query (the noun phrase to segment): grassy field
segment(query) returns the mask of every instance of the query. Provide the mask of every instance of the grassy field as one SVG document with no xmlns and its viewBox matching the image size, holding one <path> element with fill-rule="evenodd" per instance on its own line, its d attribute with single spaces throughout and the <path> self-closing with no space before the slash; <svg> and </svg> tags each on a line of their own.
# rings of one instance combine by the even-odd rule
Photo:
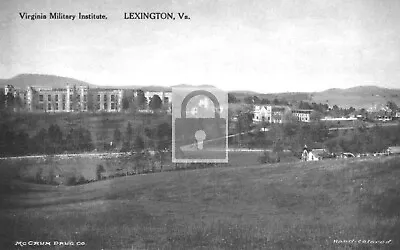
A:
<svg viewBox="0 0 400 250">
<path fill-rule="evenodd" d="M 283 163 L 257 166 L 246 165 L 159 173 L 123 177 L 71 187 L 30 184 L 19 181 L 10 181 L 13 168 L 3 162 L 1 169 L 1 200 L 0 223 L 2 227 L 0 249 L 13 249 L 14 241 L 78 241 L 86 243 L 86 247 L 48 247 L 43 249 L 400 249 L 400 217 L 400 157 L 373 158 L 346 160 L 329 160 L 318 162 Z M 334 240 L 382 240 L 389 241 L 387 245 L 373 244 L 337 244 Z"/>
<path fill-rule="evenodd" d="M 118 156 L 108 154 L 104 156 L 89 156 L 85 155 L 79 156 L 50 156 L 35 158 L 12 159 L 0 160 L 0 164 L 2 172 L 6 172 L 8 179 L 18 179 L 34 183 L 39 174 L 43 180 L 48 180 L 50 175 L 59 176 L 54 179 L 54 183 L 65 184 L 70 177 L 75 177 L 77 180 L 82 177 L 87 180 L 91 180 L 96 179 L 96 169 L 98 165 L 102 165 L 106 171 L 102 175 L 106 177 L 113 175 L 129 172 L 141 173 L 145 170 L 161 171 L 161 162 L 152 161 L 150 165 L 144 161 L 139 167 L 132 156 Z M 228 166 L 242 166 L 259 165 L 258 158 L 261 152 L 230 152 Z M 178 168 L 186 167 L 181 164 L 177 166 L 171 162 L 171 154 L 166 154 L 165 158 L 162 164 L 162 171 L 167 171 L 174 170 Z M 293 161 L 298 160 L 291 158 L 285 158 L 281 161 Z"/>
</svg>

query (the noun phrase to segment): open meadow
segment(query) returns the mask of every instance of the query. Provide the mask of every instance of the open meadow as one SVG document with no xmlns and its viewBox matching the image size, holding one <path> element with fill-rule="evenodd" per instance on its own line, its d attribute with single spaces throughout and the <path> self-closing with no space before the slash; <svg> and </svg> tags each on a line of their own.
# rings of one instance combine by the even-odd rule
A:
<svg viewBox="0 0 400 250">
<path fill-rule="evenodd" d="M 12 158 L 0 160 L 1 171 L 7 176 L 6 180 L 17 179 L 27 182 L 42 183 L 57 185 L 74 185 L 75 183 L 68 183 L 69 179 L 77 180 L 82 179 L 87 181 L 96 180 L 96 171 L 99 165 L 105 169 L 101 176 L 106 178 L 131 173 L 140 174 L 152 172 L 171 171 L 182 168 L 189 167 L 182 164 L 175 165 L 171 161 L 171 153 L 166 153 L 162 162 L 155 156 L 150 156 L 148 160 L 143 159 L 138 163 L 133 155 L 128 153 L 110 154 L 104 154 L 56 155 L 26 157 L 16 158 Z M 258 159 L 262 152 L 229 152 L 229 161 L 228 166 L 242 166 L 259 165 Z M 286 161 L 292 161 L 298 159 L 287 158 Z"/>
<path fill-rule="evenodd" d="M 13 179 L 15 166 L 6 162 L 1 162 L 1 207 L 0 216 L 1 232 L 0 249 L 14 249 L 15 241 L 60 241 L 85 242 L 85 247 L 54 247 L 45 249 L 400 249 L 400 156 L 351 159 L 257 165 L 250 163 L 223 167 L 165 172 L 143 175 L 136 175 L 104 180 L 76 186 L 59 186 L 34 184 Z M 365 244 L 335 243 L 334 240 L 353 240 L 387 241 L 387 244 Z M 71 161 L 71 166 L 79 167 L 76 162 Z"/>
</svg>

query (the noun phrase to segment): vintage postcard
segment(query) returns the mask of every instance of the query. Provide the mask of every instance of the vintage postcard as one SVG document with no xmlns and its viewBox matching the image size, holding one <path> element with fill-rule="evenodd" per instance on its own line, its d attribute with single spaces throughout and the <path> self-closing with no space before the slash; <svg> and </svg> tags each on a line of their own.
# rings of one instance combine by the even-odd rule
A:
<svg viewBox="0 0 400 250">
<path fill-rule="evenodd" d="M 0 249 L 306 249 L 400 249 L 400 0 L 166 0 L 72 0 L 60 1 L 38 0 L 2 0 L 0 4 Z"/>
</svg>

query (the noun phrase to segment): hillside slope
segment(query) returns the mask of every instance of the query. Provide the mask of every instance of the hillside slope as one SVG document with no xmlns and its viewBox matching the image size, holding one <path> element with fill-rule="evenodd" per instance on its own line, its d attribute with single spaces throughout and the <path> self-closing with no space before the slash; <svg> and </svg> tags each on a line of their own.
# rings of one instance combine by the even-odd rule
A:
<svg viewBox="0 0 400 250">
<path fill-rule="evenodd" d="M 80 85 L 89 86 L 93 88 L 99 87 L 104 88 L 111 88 L 134 89 L 141 89 L 149 91 L 166 91 L 172 89 L 168 87 L 156 86 L 148 86 L 130 85 L 122 86 L 117 84 L 115 85 L 105 85 L 101 86 L 72 78 L 58 76 L 54 75 L 34 74 L 21 74 L 9 79 L 0 79 L 0 86 L 4 86 L 9 84 L 15 87 L 20 88 L 25 88 L 28 86 L 54 87 L 60 88 L 65 87 L 67 83 L 70 85 Z"/>
<path fill-rule="evenodd" d="M 0 197 L 6 201 L 1 209 L 1 221 L 9 227 L 3 234 L 2 249 L 8 249 L 15 240 L 28 240 L 32 239 L 85 241 L 88 249 L 195 249 L 348 249 L 352 247 L 375 247 L 389 249 L 400 249 L 400 222 L 399 218 L 400 204 L 400 156 L 348 160 L 330 160 L 318 162 L 266 165 L 250 167 L 236 167 L 170 172 L 118 178 L 74 187 L 47 187 L 15 183 Z M 350 244 L 337 244 L 333 240 L 353 240 L 384 240 L 386 245 Z M 2 171 L 8 168 L 2 165 Z"/>
<path fill-rule="evenodd" d="M 77 85 L 94 86 L 86 82 L 71 78 L 52 75 L 34 74 L 21 74 L 9 79 L 0 79 L 0 85 L 6 85 L 10 84 L 18 88 L 25 88 L 29 86 L 53 87 L 62 88 L 60 87 L 65 87 L 67 83 L 71 85 Z"/>
<path fill-rule="evenodd" d="M 312 93 L 312 101 L 319 103 L 327 103 L 332 106 L 336 104 L 337 105 L 343 107 L 348 107 L 372 109 L 378 109 L 389 101 L 393 101 L 399 105 L 400 105 L 400 89 L 393 89 L 383 88 L 375 86 L 361 86 L 345 89 L 330 89 L 325 91 Z"/>
</svg>

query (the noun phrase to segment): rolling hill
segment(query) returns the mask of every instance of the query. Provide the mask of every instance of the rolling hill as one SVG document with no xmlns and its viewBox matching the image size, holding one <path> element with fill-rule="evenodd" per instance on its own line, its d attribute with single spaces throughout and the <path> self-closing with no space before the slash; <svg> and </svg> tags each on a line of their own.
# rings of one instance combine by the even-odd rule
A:
<svg viewBox="0 0 400 250">
<path fill-rule="evenodd" d="M 0 85 L 6 85 L 10 84 L 18 88 L 25 88 L 29 86 L 37 86 L 46 87 L 48 86 L 60 88 L 60 87 L 64 87 L 67 83 L 71 85 L 80 85 L 95 86 L 86 82 L 71 78 L 52 75 L 34 74 L 21 74 L 9 79 L 0 79 Z"/>
<path fill-rule="evenodd" d="M 399 217 L 400 201 L 399 156 L 358 159 L 329 160 L 317 162 L 282 163 L 269 165 L 228 167 L 188 170 L 122 177 L 76 186 L 50 186 L 27 183 L 12 179 L 20 168 L 29 168 L 28 161 L 0 161 L 0 200 L 0 223 L 6 226 L 0 234 L 0 249 L 15 249 L 14 242 L 32 240 L 85 242 L 86 247 L 63 247 L 62 249 L 274 249 L 400 249 L 400 222 Z M 360 240 L 382 241 L 385 243 L 352 243 L 334 242 L 353 239 Z M 84 166 L 68 165 L 79 169 Z M 40 167 L 42 162 L 35 164 Z"/>
<path fill-rule="evenodd" d="M 327 103 L 332 106 L 336 104 L 337 105 L 343 107 L 348 107 L 372 109 L 377 108 L 378 110 L 380 106 L 385 105 L 389 101 L 393 101 L 400 106 L 400 89 L 391 89 L 374 86 L 359 86 L 346 89 L 329 89 L 325 91 L 319 92 L 311 93 L 311 101 L 318 103 Z"/>
<path fill-rule="evenodd" d="M 233 92 L 238 99 L 242 100 L 249 96 L 256 96 L 261 99 L 265 98 L 271 101 L 276 98 L 279 99 L 285 99 L 290 102 L 306 101 L 311 103 L 313 102 L 327 104 L 331 106 L 336 105 L 340 107 L 347 108 L 351 107 L 358 108 L 364 108 L 371 111 L 380 110 L 380 108 L 387 104 L 388 101 L 392 101 L 400 106 L 400 89 L 391 89 L 374 86 L 360 86 L 344 89 L 335 88 L 319 92 L 291 92 L 279 93 L 263 94 L 248 92 Z"/>
<path fill-rule="evenodd" d="M 103 86 L 93 84 L 83 81 L 72 78 L 53 75 L 35 74 L 21 74 L 9 79 L 0 79 L 0 86 L 4 86 L 9 84 L 15 87 L 20 88 L 25 88 L 28 86 L 54 87 L 60 88 L 65 87 L 67 83 L 71 85 L 83 85 L 88 86 L 94 88 L 98 87 L 101 88 L 117 88 L 128 89 L 132 88 L 137 89 L 139 88 L 144 90 L 153 91 L 168 90 L 172 89 L 168 87 L 156 86 L 148 86 L 128 85 L 124 86 L 112 85 L 107 85 Z"/>
</svg>

